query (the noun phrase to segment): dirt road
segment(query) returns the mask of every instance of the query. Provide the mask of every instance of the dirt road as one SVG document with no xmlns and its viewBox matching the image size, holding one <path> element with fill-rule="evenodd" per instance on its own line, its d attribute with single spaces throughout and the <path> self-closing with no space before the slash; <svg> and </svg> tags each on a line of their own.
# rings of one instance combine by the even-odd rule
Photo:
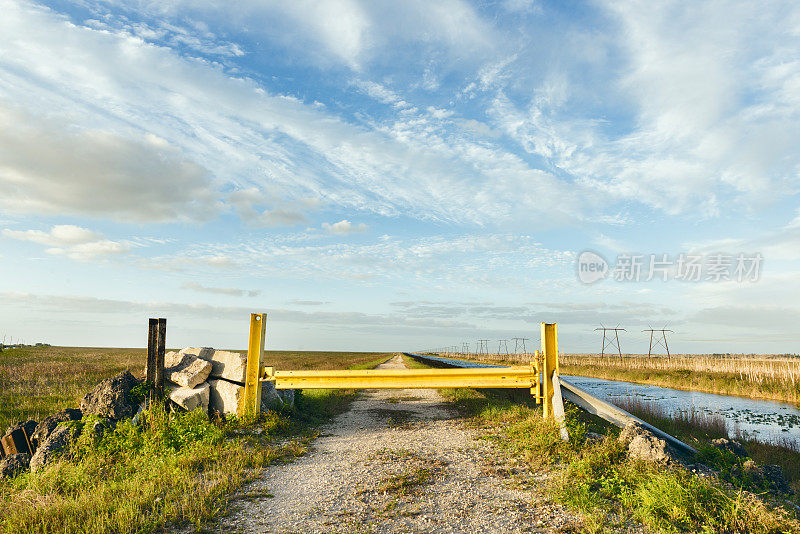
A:
<svg viewBox="0 0 800 534">
<path fill-rule="evenodd" d="M 309 453 L 292 464 L 267 467 L 260 478 L 243 489 L 243 494 L 257 497 L 239 500 L 232 504 L 233 511 L 213 529 L 229 532 L 549 532 L 572 523 L 572 519 L 559 507 L 535 502 L 532 493 L 522 490 L 508 477 L 505 463 L 498 469 L 498 452 L 485 440 L 478 440 L 475 431 L 465 428 L 463 422 L 436 390 L 370 390 L 362 393 L 349 410 L 327 425 Z M 397 356 L 377 368 L 406 368 L 401 357 Z"/>
</svg>

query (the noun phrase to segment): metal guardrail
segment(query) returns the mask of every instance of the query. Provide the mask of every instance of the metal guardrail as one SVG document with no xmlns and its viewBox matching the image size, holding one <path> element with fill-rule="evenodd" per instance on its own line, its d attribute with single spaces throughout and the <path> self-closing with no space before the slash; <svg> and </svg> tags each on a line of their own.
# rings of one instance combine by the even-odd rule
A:
<svg viewBox="0 0 800 534">
<path fill-rule="evenodd" d="M 690 454 L 697 454 L 695 449 L 667 433 L 651 425 L 620 408 L 594 396 L 563 378 L 559 378 L 561 393 L 564 399 L 569 401 L 586 411 L 603 419 L 623 429 L 628 423 L 637 423 L 682 452 Z M 437 357 L 412 353 L 402 353 L 421 362 L 441 365 L 445 365 L 456 368 L 483 366 L 489 365 L 475 362 Z"/>
<path fill-rule="evenodd" d="M 460 388 L 534 388 L 539 381 L 539 372 L 535 365 L 528 366 L 500 367 L 487 368 L 483 367 L 469 367 L 453 369 L 401 369 L 357 370 L 293 370 L 279 371 L 266 366 L 262 380 L 272 382 L 276 389 L 330 389 L 334 388 L 355 389 Z"/>
<path fill-rule="evenodd" d="M 256 414 L 260 411 L 262 382 L 270 382 L 278 389 L 330 389 L 334 388 L 357 389 L 390 388 L 394 389 L 415 388 L 499 388 L 512 389 L 527 388 L 538 403 L 543 402 L 543 417 L 554 417 L 563 423 L 562 410 L 554 410 L 553 399 L 560 401 L 560 395 L 555 395 L 553 377 L 557 370 L 557 332 L 555 323 L 541 323 L 543 356 L 540 360 L 537 351 L 535 360 L 528 366 L 511 367 L 478 365 L 463 365 L 462 369 L 430 370 L 409 369 L 395 370 L 343 370 L 309 371 L 293 370 L 279 371 L 263 365 L 267 314 L 255 314 L 251 315 L 244 390 L 237 412 L 241 417 Z"/>
</svg>

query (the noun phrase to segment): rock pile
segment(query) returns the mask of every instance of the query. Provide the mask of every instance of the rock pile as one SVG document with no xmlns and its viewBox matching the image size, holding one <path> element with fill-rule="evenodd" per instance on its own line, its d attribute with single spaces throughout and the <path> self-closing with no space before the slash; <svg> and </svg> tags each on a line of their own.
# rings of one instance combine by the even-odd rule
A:
<svg viewBox="0 0 800 534">
<path fill-rule="evenodd" d="M 90 432 L 98 439 L 119 421 L 136 415 L 143 406 L 131 391 L 142 382 L 127 371 L 104 380 L 81 399 L 80 409 L 68 408 L 60 411 L 39 422 L 31 420 L 19 422 L 9 427 L 1 439 L 0 455 L 6 454 L 0 461 L 0 478 L 13 477 L 28 469 L 36 471 L 61 455 L 69 455 L 70 448 L 82 431 Z M 186 348 L 177 352 L 170 352 L 165 355 L 165 377 L 169 400 L 186 410 L 200 409 L 221 414 L 236 414 L 243 396 L 247 359 L 246 355 L 209 348 Z M 271 383 L 264 383 L 261 410 L 278 409 L 294 405 L 294 391 L 277 391 Z M 83 416 L 92 416 L 96 418 L 90 426 L 83 421 Z"/>
<path fill-rule="evenodd" d="M 237 413 L 244 391 L 247 362 L 246 354 L 207 348 L 188 347 L 176 352 L 168 352 L 165 356 L 165 378 L 170 382 L 167 386 L 170 400 L 187 410 L 192 410 L 199 407 L 222 414 L 233 414 Z M 278 391 L 268 383 L 264 383 L 262 390 L 262 410 L 277 409 L 294 404 L 294 390 Z"/>
<path fill-rule="evenodd" d="M 665 441 L 657 437 L 648 430 L 636 423 L 628 423 L 621 432 L 618 439 L 627 447 L 629 456 L 649 462 L 665 464 L 673 462 L 674 458 Z"/>
</svg>

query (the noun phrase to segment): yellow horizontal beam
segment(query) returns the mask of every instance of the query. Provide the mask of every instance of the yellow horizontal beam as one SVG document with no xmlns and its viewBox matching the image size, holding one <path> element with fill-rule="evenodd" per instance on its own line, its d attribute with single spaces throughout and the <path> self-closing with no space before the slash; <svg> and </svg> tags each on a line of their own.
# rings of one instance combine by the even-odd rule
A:
<svg viewBox="0 0 800 534">
<path fill-rule="evenodd" d="M 265 367 L 262 380 L 274 382 L 276 389 L 386 389 L 441 388 L 530 388 L 538 384 L 538 371 L 534 365 L 500 368 L 448 369 L 403 369 L 307 371 L 303 370 L 277 371 L 270 367 Z"/>
</svg>

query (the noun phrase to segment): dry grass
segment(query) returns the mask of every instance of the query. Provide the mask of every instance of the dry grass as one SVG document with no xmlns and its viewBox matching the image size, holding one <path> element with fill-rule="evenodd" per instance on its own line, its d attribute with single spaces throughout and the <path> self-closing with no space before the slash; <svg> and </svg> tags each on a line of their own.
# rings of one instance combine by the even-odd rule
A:
<svg viewBox="0 0 800 534">
<path fill-rule="evenodd" d="M 800 403 L 800 358 L 784 355 L 762 356 L 706 355 L 680 355 L 669 358 L 640 356 L 609 357 L 601 358 L 595 355 L 560 355 L 561 373 L 600 378 L 630 381 L 682 389 Z"/>
<path fill-rule="evenodd" d="M 37 421 L 64 408 L 78 406 L 81 398 L 100 381 L 127 369 L 137 376 L 142 375 L 146 359 L 146 349 L 69 347 L 25 347 L 0 351 L 0 432 L 16 421 L 30 418 Z M 340 352 L 267 351 L 265 355 L 266 363 L 284 369 L 340 369 L 367 364 L 381 357 L 382 353 Z"/>
</svg>

